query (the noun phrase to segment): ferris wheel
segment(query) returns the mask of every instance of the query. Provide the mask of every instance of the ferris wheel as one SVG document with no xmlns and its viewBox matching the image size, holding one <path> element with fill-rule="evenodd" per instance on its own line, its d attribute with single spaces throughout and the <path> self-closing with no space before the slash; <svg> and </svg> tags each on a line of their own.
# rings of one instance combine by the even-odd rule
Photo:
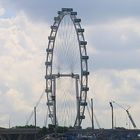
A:
<svg viewBox="0 0 140 140">
<path fill-rule="evenodd" d="M 47 103 L 49 114 L 50 119 L 53 125 L 59 125 L 59 118 L 64 115 L 61 112 L 61 116 L 58 117 L 58 113 L 61 111 L 57 111 L 63 106 L 58 106 L 61 104 L 62 100 L 65 100 L 64 95 L 64 93 L 62 96 L 62 92 L 58 93 L 59 91 L 59 86 L 60 82 L 62 90 L 68 86 L 74 93 L 74 99 L 76 111 L 75 112 L 75 117 L 73 117 L 73 125 L 76 127 L 80 127 L 83 119 L 85 119 L 85 108 L 87 105 L 86 98 L 87 100 L 87 91 L 89 90 L 88 83 L 88 77 L 89 73 L 88 68 L 88 61 L 89 57 L 87 54 L 86 48 L 87 42 L 85 41 L 84 34 L 84 30 L 81 26 L 81 19 L 77 18 L 77 12 L 74 12 L 72 8 L 62 8 L 62 10 L 58 12 L 58 16 L 54 18 L 54 22 L 52 26 L 51 27 L 51 32 L 49 37 L 48 38 L 48 46 L 46 50 L 47 54 L 46 63 L 45 61 L 46 69 L 46 77 L 45 75 L 46 83 L 46 87 Z M 67 78 L 72 79 L 74 83 L 75 84 L 71 85 L 67 84 L 66 80 Z M 65 95 L 69 97 L 69 92 L 65 90 Z M 70 96 L 67 102 L 71 103 Z M 61 99 L 58 101 L 57 103 L 57 99 Z M 59 80 L 59 79 L 63 79 L 64 80 Z"/>
</svg>

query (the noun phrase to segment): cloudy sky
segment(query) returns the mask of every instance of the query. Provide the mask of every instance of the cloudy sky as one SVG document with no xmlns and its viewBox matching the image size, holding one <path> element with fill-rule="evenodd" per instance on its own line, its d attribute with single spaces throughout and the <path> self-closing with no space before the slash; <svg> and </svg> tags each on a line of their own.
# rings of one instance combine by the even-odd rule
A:
<svg viewBox="0 0 140 140">
<path fill-rule="evenodd" d="M 119 0 L 115 1 L 111 0 L 52 0 L 41 0 L 37 1 L 33 0 L 0 0 L 0 97 L 0 126 L 7 127 L 10 119 L 11 123 L 11 126 L 18 125 L 24 125 L 35 104 L 41 95 L 45 88 L 45 82 L 44 78 L 45 72 L 45 68 L 44 64 L 46 57 L 46 49 L 48 41 L 47 38 L 49 36 L 50 26 L 53 22 L 53 18 L 62 7 L 71 7 L 78 12 L 78 17 L 82 18 L 82 27 L 85 28 L 85 37 L 88 42 L 87 51 L 90 57 L 89 64 L 90 75 L 89 82 L 90 89 L 88 97 L 93 97 L 94 99 L 95 113 L 101 127 L 110 128 L 111 126 L 109 101 L 114 100 L 126 107 L 131 106 L 130 111 L 138 127 L 140 127 L 139 117 L 140 115 L 140 101 L 140 64 L 139 66 L 140 58 L 140 0 Z M 115 113 L 116 126 L 128 127 L 129 122 L 125 111 L 114 105 Z M 40 109 L 38 109 L 38 124 L 42 125 L 44 121 L 45 97 L 44 98 L 41 103 Z M 89 119 L 87 119 L 82 123 L 91 125 Z"/>
</svg>

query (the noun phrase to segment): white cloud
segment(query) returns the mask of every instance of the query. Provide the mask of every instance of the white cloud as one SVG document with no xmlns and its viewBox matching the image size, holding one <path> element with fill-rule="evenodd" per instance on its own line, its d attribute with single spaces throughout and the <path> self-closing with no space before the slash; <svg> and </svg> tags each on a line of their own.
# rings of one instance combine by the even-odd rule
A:
<svg viewBox="0 0 140 140">
<path fill-rule="evenodd" d="M 0 74 L 0 91 L 1 99 L 0 97 L 1 111 L 1 118 L 2 122 L 1 125 L 7 124 L 7 121 L 12 115 L 13 125 L 20 124 L 22 119 L 23 125 L 27 116 L 32 109 L 35 103 L 38 99 L 45 87 L 45 82 L 44 78 L 45 72 L 45 68 L 44 64 L 46 56 L 45 50 L 47 46 L 47 37 L 50 31 L 47 24 L 41 23 L 36 23 L 32 21 L 26 17 L 22 11 L 16 17 L 8 18 L 1 18 L 0 21 L 0 67 L 1 65 Z M 121 103 L 126 104 L 133 106 L 131 110 L 133 110 L 133 115 L 137 123 L 139 119 L 139 96 L 140 70 L 127 70 L 129 69 L 121 70 L 107 70 L 102 68 L 91 73 L 89 80 L 89 84 L 90 90 L 88 94 L 89 98 L 94 97 L 95 105 L 95 111 L 100 122 L 102 127 L 110 127 L 110 108 L 108 102 L 111 100 L 115 100 Z M 86 39 L 89 40 L 94 33 L 99 33 L 99 39 L 101 43 L 103 38 L 101 36 L 102 31 L 109 32 L 110 37 L 114 33 L 118 34 L 119 41 L 121 40 L 127 42 L 129 38 L 129 34 L 133 32 L 139 36 L 140 32 L 139 28 L 139 20 L 133 19 L 129 19 L 125 20 L 122 20 L 99 25 L 95 25 L 91 27 L 86 27 Z M 99 49 L 92 41 L 89 41 L 88 52 L 92 55 L 90 67 L 94 65 L 93 59 L 95 54 L 102 54 L 103 48 Z M 90 121 L 82 123 L 85 126 L 90 125 Z M 40 114 L 44 113 L 44 110 L 38 110 L 38 114 L 41 116 Z M 117 123 L 124 124 L 125 120 L 122 121 Z M 109 46 L 108 52 L 112 46 Z M 40 120 L 44 120 L 42 118 L 38 117 Z M 116 39 L 114 35 L 112 39 Z M 113 59 L 112 57 L 108 59 Z M 112 48 L 112 52 L 114 51 Z M 122 116 L 118 116 L 118 118 Z M 45 98 L 44 101 L 45 104 Z"/>
<path fill-rule="evenodd" d="M 105 22 L 98 24 L 86 26 L 86 32 L 85 32 L 87 37 L 91 39 L 88 42 L 93 45 L 94 49 L 98 51 L 108 51 L 121 49 L 122 50 L 124 49 L 121 47 L 125 47 L 125 51 L 127 48 L 127 51 L 135 49 L 139 49 L 138 44 L 135 44 L 137 38 L 139 39 L 140 37 L 140 27 L 139 29 L 140 20 L 136 18 L 125 18 L 127 19 L 123 19 L 115 20 L 110 22 L 104 23 Z M 131 43 L 132 41 L 133 43 L 133 44 Z M 130 43 L 132 44 L 127 44 Z M 134 43 L 134 46 L 131 45 L 133 45 Z"/>
<path fill-rule="evenodd" d="M 45 72 L 45 64 L 44 66 L 46 55 L 45 51 L 47 46 L 45 46 L 47 41 L 47 37 L 49 33 L 49 29 L 47 24 L 36 24 L 31 21 L 25 16 L 23 12 L 20 12 L 16 17 L 8 18 L 0 18 L 0 63 L 1 67 L 0 72 L 0 87 L 1 87 L 0 91 L 1 95 L 0 102 L 2 106 L 3 113 L 1 115 L 2 118 L 6 114 L 14 116 L 15 121 L 13 125 L 19 124 L 20 126 L 20 121 L 25 122 L 25 116 L 27 116 L 35 104 L 42 92 L 45 88 L 45 82 L 44 78 Z M 24 117 L 20 115 L 19 114 L 25 115 Z M 18 119 L 22 117 L 23 120 Z"/>
<path fill-rule="evenodd" d="M 94 24 L 91 26 L 86 26 L 85 38 L 86 37 L 88 41 L 88 46 L 87 46 L 90 59 L 90 67 L 92 70 L 97 69 L 107 68 L 108 69 L 112 68 L 115 69 L 136 69 L 140 68 L 138 64 L 140 60 L 140 46 L 139 48 L 140 40 L 140 32 L 139 28 L 140 20 L 137 18 L 128 18 L 124 19 L 121 19 L 105 23 L 104 22 L 99 24 Z M 95 64 L 91 65 L 93 63 Z"/>
<path fill-rule="evenodd" d="M 91 96 L 94 100 L 94 104 L 96 116 L 97 116 L 100 123 L 101 123 L 101 127 L 110 128 L 111 126 L 111 112 L 109 104 L 109 102 L 113 100 L 117 102 L 125 107 L 131 106 L 130 112 L 132 113 L 132 116 L 138 127 L 140 127 L 140 125 L 138 121 L 140 113 L 139 115 L 140 110 L 139 108 L 140 104 L 139 102 L 140 98 L 139 93 L 140 87 L 139 89 L 140 77 L 140 70 L 98 70 L 97 72 L 96 70 L 94 75 L 91 74 L 89 80 L 90 92 L 89 90 L 88 97 L 91 98 Z M 119 106 L 114 105 L 114 109 L 115 115 L 117 118 L 116 122 L 118 127 L 119 126 L 126 127 L 126 113 L 123 109 L 118 107 Z M 106 118 L 106 121 L 104 121 L 104 118 Z"/>
<path fill-rule="evenodd" d="M 4 15 L 5 11 L 6 10 L 2 7 L 1 6 L 0 4 L 0 16 Z"/>
<path fill-rule="evenodd" d="M 26 103 L 26 97 L 24 100 L 23 93 L 20 93 L 14 89 L 10 89 L 9 92 L 8 90 L 5 96 L 6 96 L 6 99 L 11 108 L 12 109 L 13 109 L 18 112 L 18 111 L 21 112 L 19 111 L 23 112 L 27 112 L 31 110 L 30 109 L 28 103 L 27 101 Z"/>
</svg>

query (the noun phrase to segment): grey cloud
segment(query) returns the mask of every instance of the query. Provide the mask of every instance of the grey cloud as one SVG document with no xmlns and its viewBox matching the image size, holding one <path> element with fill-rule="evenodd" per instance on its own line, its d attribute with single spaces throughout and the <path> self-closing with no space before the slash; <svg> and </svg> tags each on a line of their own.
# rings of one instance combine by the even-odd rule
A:
<svg viewBox="0 0 140 140">
<path fill-rule="evenodd" d="M 85 20 L 86 24 L 87 23 L 90 21 L 94 22 L 105 21 L 111 20 L 116 18 L 133 17 L 139 17 L 140 13 L 140 1 L 138 0 L 116 0 L 118 1 L 106 0 L 102 1 L 100 0 L 96 1 L 88 0 L 84 1 L 86 0 L 72 0 L 68 1 L 64 0 L 60 1 L 52 0 L 39 0 L 41 1 L 28 0 L 20 1 L 16 0 L 10 1 L 12 0 L 7 0 L 3 1 L 1 0 L 1 4 L 2 3 L 9 6 L 7 7 L 11 7 L 15 10 L 22 10 L 33 19 L 37 21 L 41 21 L 40 20 L 44 21 L 48 20 L 51 21 L 52 17 L 56 15 L 56 11 L 60 10 L 63 7 L 72 7 L 75 9 L 74 10 L 78 11 L 80 17 Z"/>
<path fill-rule="evenodd" d="M 2 94 L 8 91 L 9 89 L 4 83 L 0 82 L 0 91 Z"/>
<path fill-rule="evenodd" d="M 130 22 L 127 22 L 127 26 L 125 22 L 122 22 L 123 25 L 119 27 L 115 27 L 119 24 L 115 24 L 115 21 L 111 24 L 96 27 L 96 26 L 88 32 L 87 37 L 89 39 L 87 49 L 88 50 L 88 46 L 90 51 L 91 47 L 93 50 L 92 52 L 88 51 L 89 53 L 90 59 L 90 63 L 89 65 L 91 70 L 98 69 L 139 69 L 140 67 L 139 63 L 140 59 L 140 48 L 139 46 L 140 42 L 140 38 L 139 31 L 136 31 L 136 29 L 138 29 L 139 21 L 136 21 L 129 24 L 128 23 Z M 135 27 L 133 29 L 133 26 L 137 26 Z M 95 48 L 95 53 L 94 51 Z M 114 26 L 113 25 L 114 22 Z"/>
<path fill-rule="evenodd" d="M 112 30 L 108 28 L 107 27 L 105 31 L 105 29 L 99 30 L 101 29 L 93 31 L 92 35 L 90 35 L 89 40 L 94 45 L 97 50 L 102 51 L 112 51 L 112 53 L 115 53 L 115 51 L 122 51 L 120 52 L 124 51 L 126 52 L 128 51 L 139 50 L 140 38 L 139 34 L 133 31 L 128 31 L 130 30 L 123 31 L 123 30 L 118 32 L 118 31 Z M 119 30 L 119 28 L 117 29 Z"/>
<path fill-rule="evenodd" d="M 131 51 L 129 52 L 104 52 L 92 55 L 90 55 L 89 68 L 91 71 L 97 69 L 95 70 L 100 69 L 139 69 L 140 67 L 139 63 L 140 61 L 140 53 L 136 51 Z"/>
</svg>

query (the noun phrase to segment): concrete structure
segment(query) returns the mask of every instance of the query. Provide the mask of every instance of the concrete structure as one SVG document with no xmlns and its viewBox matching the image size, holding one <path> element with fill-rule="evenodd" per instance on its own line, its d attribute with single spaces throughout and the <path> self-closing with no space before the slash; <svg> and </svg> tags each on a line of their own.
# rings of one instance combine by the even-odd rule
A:
<svg viewBox="0 0 140 140">
<path fill-rule="evenodd" d="M 39 130 L 40 129 L 30 128 L 9 128 L 11 129 L 0 128 L 0 140 L 34 140 L 35 136 L 35 134 L 37 134 Z"/>
</svg>

